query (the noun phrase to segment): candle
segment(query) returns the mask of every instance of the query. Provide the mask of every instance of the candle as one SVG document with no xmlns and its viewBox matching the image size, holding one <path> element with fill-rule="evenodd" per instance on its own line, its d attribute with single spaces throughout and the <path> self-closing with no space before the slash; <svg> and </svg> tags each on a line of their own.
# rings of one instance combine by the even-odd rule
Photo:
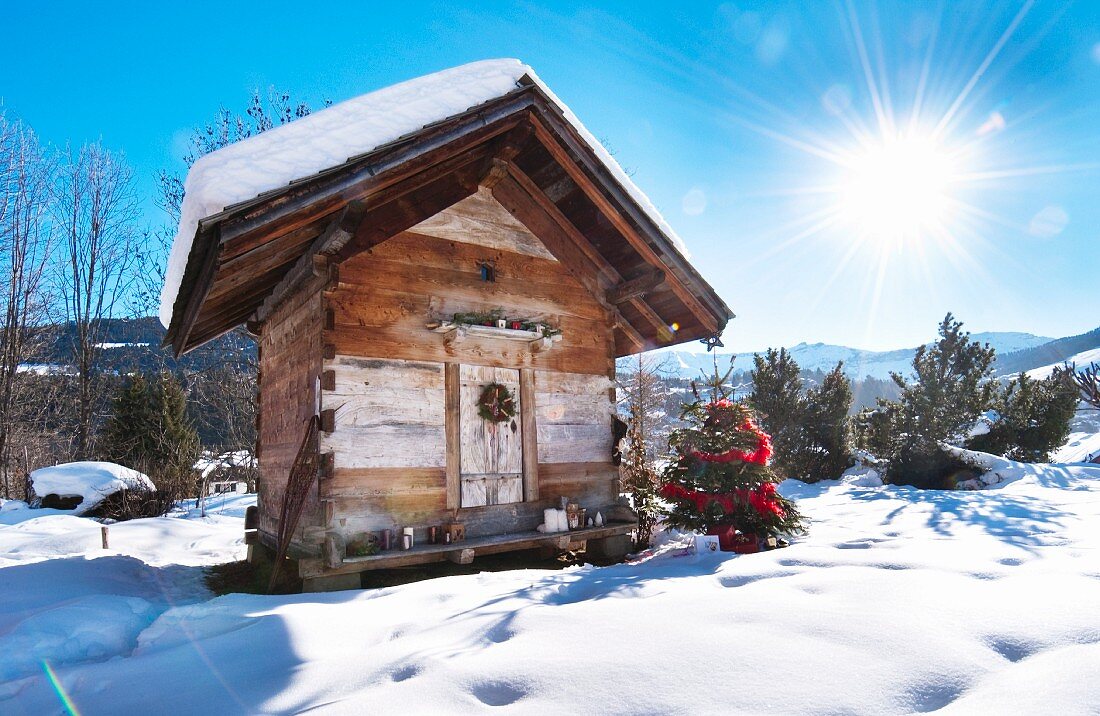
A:
<svg viewBox="0 0 1100 716">
<path fill-rule="evenodd" d="M 553 532 L 557 531 L 557 510 L 553 508 L 544 509 L 544 519 L 545 529 L 547 533 Z"/>
<path fill-rule="evenodd" d="M 407 550 L 411 549 L 412 545 L 412 536 L 408 534 L 403 534 L 403 549 Z"/>
<path fill-rule="evenodd" d="M 415 541 L 414 536 L 414 527 L 404 527 L 403 530 L 403 537 L 406 537 L 408 543 L 405 549 L 409 549 L 413 546 Z"/>
</svg>

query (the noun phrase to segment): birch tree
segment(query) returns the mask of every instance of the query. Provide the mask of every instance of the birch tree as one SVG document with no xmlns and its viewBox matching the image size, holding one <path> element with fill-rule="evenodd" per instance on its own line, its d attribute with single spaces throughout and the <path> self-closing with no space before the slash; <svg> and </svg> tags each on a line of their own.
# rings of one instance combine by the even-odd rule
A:
<svg viewBox="0 0 1100 716">
<path fill-rule="evenodd" d="M 13 476 L 16 442 L 23 413 L 36 408 L 25 399 L 25 381 L 21 381 L 20 366 L 31 358 L 34 351 L 34 329 L 43 322 L 46 303 L 43 297 L 45 267 L 50 247 L 50 235 L 46 214 L 49 197 L 48 179 L 50 167 L 32 131 L 20 122 L 12 122 L 0 114 L 0 272 L 6 280 L 0 302 L 0 490 L 5 498 L 21 496 Z"/>
<path fill-rule="evenodd" d="M 135 238 L 138 208 L 130 170 L 121 158 L 97 144 L 89 144 L 75 152 L 69 149 L 59 169 L 54 205 L 61 246 L 61 264 L 58 284 L 62 295 L 67 319 L 73 328 L 71 349 L 76 376 L 74 447 L 76 459 L 91 457 L 95 423 L 95 408 L 102 401 L 99 365 L 108 320 L 113 317 L 126 289 Z"/>
</svg>

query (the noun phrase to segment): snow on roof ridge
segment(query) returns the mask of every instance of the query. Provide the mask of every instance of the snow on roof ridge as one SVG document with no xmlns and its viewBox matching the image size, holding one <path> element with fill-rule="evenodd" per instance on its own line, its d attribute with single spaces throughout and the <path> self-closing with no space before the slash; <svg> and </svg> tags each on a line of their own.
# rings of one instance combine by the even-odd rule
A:
<svg viewBox="0 0 1100 716">
<path fill-rule="evenodd" d="M 530 79 L 554 102 L 608 170 L 682 255 L 688 257 L 685 245 L 645 194 L 633 182 L 619 164 L 564 103 L 544 84 L 531 67 L 517 59 L 507 58 L 473 62 L 401 82 L 344 101 L 227 146 L 199 158 L 187 174 L 180 224 L 171 250 L 161 294 L 160 321 L 168 327 L 199 221 L 230 206 L 340 164 L 432 123 L 451 117 L 516 89 L 524 75 Z"/>
</svg>

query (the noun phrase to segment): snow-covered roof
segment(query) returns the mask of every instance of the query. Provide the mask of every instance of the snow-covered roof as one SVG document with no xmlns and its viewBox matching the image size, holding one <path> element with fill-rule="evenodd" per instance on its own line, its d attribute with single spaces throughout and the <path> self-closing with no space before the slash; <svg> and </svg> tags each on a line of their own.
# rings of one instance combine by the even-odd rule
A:
<svg viewBox="0 0 1100 716">
<path fill-rule="evenodd" d="M 156 490 L 151 480 L 141 472 L 110 462 L 81 461 L 41 468 L 30 473 L 30 478 L 35 494 L 41 497 L 51 494 L 62 496 L 80 496 L 84 499 L 74 510 L 74 514 L 84 514 L 93 508 L 109 495 L 122 490 L 139 490 L 148 491 Z"/>
<path fill-rule="evenodd" d="M 168 328 L 198 223 L 232 205 L 338 165 L 431 124 L 459 114 L 517 89 L 523 78 L 535 83 L 558 108 L 610 173 L 682 255 L 688 256 L 683 243 L 651 202 L 600 143 L 527 65 L 513 58 L 475 62 L 403 82 L 340 103 L 210 153 L 197 160 L 187 175 L 180 225 L 172 247 L 161 296 L 160 321 Z"/>
<path fill-rule="evenodd" d="M 205 478 L 221 469 L 238 467 L 251 468 L 256 467 L 256 459 L 249 451 L 239 451 L 227 452 L 217 455 L 206 451 L 193 465 L 193 469 L 200 472 L 201 476 Z"/>
</svg>

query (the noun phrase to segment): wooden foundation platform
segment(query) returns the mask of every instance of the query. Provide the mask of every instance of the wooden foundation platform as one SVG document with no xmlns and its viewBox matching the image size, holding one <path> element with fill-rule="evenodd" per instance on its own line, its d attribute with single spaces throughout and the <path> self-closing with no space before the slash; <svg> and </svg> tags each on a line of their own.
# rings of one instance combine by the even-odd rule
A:
<svg viewBox="0 0 1100 716">
<path fill-rule="evenodd" d="M 461 564 L 469 564 L 477 556 L 518 550 L 548 547 L 564 550 L 572 545 L 629 534 L 638 527 L 635 522 L 617 522 L 601 526 L 548 534 L 536 531 L 530 531 L 466 539 L 460 542 L 448 544 L 422 544 L 407 550 L 391 550 L 368 556 L 344 558 L 338 567 L 326 567 L 322 559 L 304 559 L 299 561 L 299 574 L 304 579 L 309 579 L 436 562 L 449 561 Z"/>
</svg>

